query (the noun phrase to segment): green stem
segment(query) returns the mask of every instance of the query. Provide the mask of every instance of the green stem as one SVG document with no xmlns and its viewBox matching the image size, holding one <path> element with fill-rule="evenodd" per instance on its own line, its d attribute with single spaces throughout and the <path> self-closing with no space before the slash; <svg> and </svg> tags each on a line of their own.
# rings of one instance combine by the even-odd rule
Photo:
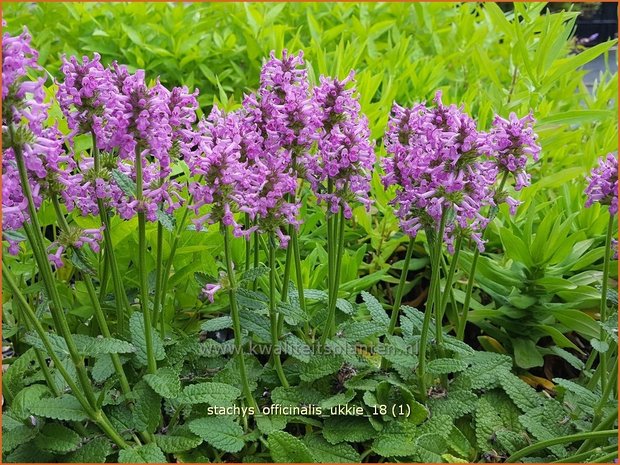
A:
<svg viewBox="0 0 620 465">
<path fill-rule="evenodd" d="M 607 319 L 607 295 L 609 272 L 609 266 L 611 255 L 611 241 L 614 230 L 614 215 L 610 215 L 607 231 L 605 246 L 605 250 L 603 268 L 603 272 L 600 309 L 600 322 L 604 324 Z M 608 357 L 607 353 L 601 353 L 599 363 L 601 367 L 601 375 L 600 379 L 602 392 L 606 390 L 607 374 L 607 367 Z M 600 338 L 602 342 L 606 341 L 607 337 L 605 329 L 601 327 L 601 333 Z"/>
<path fill-rule="evenodd" d="M 591 461 L 591 463 L 612 463 L 614 459 L 618 458 L 618 452 L 617 450 L 613 452 L 612 452 L 600 457 L 596 458 Z"/>
<path fill-rule="evenodd" d="M 97 296 L 91 277 L 85 272 L 81 272 L 82 277 L 88 293 L 93 308 L 96 321 L 104 337 L 110 338 L 111 336 L 104 313 Z M 124 371 L 118 354 L 111 354 L 112 363 L 117 374 L 123 394 L 128 395 L 132 392 Z M 57 195 L 53 194 L 51 199 L 59 225 L 63 231 L 68 231 L 69 226 L 61 210 Z"/>
<path fill-rule="evenodd" d="M 253 264 L 254 268 L 258 268 L 260 261 L 260 240 L 259 235 L 256 231 L 251 235 L 253 235 L 253 247 L 254 251 L 253 258 Z M 252 290 L 255 291 L 257 290 L 258 280 L 254 280 L 252 284 Z"/>
<path fill-rule="evenodd" d="M 151 310 L 149 309 L 148 288 L 146 266 L 146 223 L 143 200 L 143 189 L 142 158 L 139 144 L 135 150 L 136 188 L 136 199 L 138 202 L 138 268 L 140 287 L 140 302 L 143 314 L 147 363 L 147 372 L 153 374 L 157 369 L 157 364 L 154 353 L 153 344 L 153 330 L 151 318 Z"/>
<path fill-rule="evenodd" d="M 426 355 L 429 331 L 432 311 L 436 306 L 435 296 L 436 290 L 439 286 L 440 273 L 439 272 L 440 267 L 441 247 L 445 228 L 446 218 L 446 212 L 444 211 L 441 218 L 439 230 L 435 238 L 439 245 L 429 242 L 429 251 L 434 244 L 436 250 L 432 254 L 432 267 L 431 282 L 429 294 L 429 300 L 432 295 L 432 301 L 427 303 L 424 316 L 420 342 L 419 353 L 418 380 L 421 398 L 425 400 L 427 396 L 426 387 Z"/>
<path fill-rule="evenodd" d="M 229 227 L 222 225 L 224 236 L 224 251 L 229 283 L 229 296 L 235 343 L 235 348 L 239 364 L 239 371 L 243 392 L 247 403 L 251 406 L 257 408 L 257 404 L 252 395 L 252 392 L 249 385 L 243 351 L 243 344 L 240 320 L 236 297 L 236 283 L 232 258 L 230 241 L 231 242 Z"/>
<path fill-rule="evenodd" d="M 124 287 L 122 278 L 119 271 L 114 249 L 114 246 L 111 233 L 111 225 L 106 206 L 103 199 L 97 199 L 100 220 L 104 228 L 103 234 L 104 238 L 104 256 L 107 261 L 109 271 L 112 277 L 112 280 L 116 302 L 117 318 L 117 333 L 122 336 L 126 334 L 126 321 L 131 313 L 131 309 Z M 97 146 L 96 136 L 94 132 L 91 132 L 92 138 L 92 151 L 96 172 L 99 173 L 100 166 L 99 153 Z"/>
<path fill-rule="evenodd" d="M 462 341 L 463 340 L 469 312 L 472 292 L 480 250 L 476 246 L 473 257 L 468 279 L 467 287 L 460 320 L 457 330 L 457 338 Z M 498 192 L 502 192 L 507 181 L 509 172 L 505 171 L 499 184 Z M 481 238 L 483 241 L 487 229 L 485 228 L 481 234 Z"/>
<path fill-rule="evenodd" d="M 294 257 L 298 296 L 299 304 L 304 314 L 306 314 L 305 298 L 304 293 L 304 286 L 302 272 L 300 252 L 299 242 L 297 232 L 295 228 L 293 227 L 290 232 L 291 241 L 291 245 L 293 249 L 293 253 Z M 307 336 L 309 333 L 309 324 L 305 323 L 304 332 Z"/>
<path fill-rule="evenodd" d="M 599 448 L 592 450 L 580 453 L 558 460 L 551 462 L 552 463 L 583 463 L 584 459 L 588 459 L 593 455 L 597 453 L 605 452 L 609 452 L 613 450 L 617 450 L 617 445 L 611 445 L 610 446 Z"/>
<path fill-rule="evenodd" d="M 160 316 L 160 312 L 162 308 L 162 301 L 164 297 L 162 294 L 162 284 L 163 276 L 162 278 L 163 271 L 162 267 L 163 263 L 163 226 L 159 221 L 157 225 L 156 256 L 155 287 L 153 314 L 153 323 L 156 329 Z M 163 315 L 162 315 L 160 320 L 164 321 Z"/>
<path fill-rule="evenodd" d="M 251 242 L 248 238 L 245 242 L 245 266 L 244 270 L 247 271 L 250 269 L 251 261 Z M 249 230 L 251 221 L 250 222 L 250 217 L 249 213 L 245 213 L 244 220 L 244 226 L 246 230 Z"/>
<path fill-rule="evenodd" d="M 451 261 L 449 270 L 446 277 L 446 283 L 444 287 L 443 293 L 443 297 L 441 301 L 440 312 L 440 319 L 442 319 L 446 309 L 448 300 L 451 296 L 452 286 L 459 257 L 462 245 L 462 235 L 456 241 L 454 254 Z"/>
<path fill-rule="evenodd" d="M 50 308 L 56 331 L 65 339 L 70 356 L 76 368 L 76 372 L 89 403 L 96 406 L 96 398 L 82 358 L 78 351 L 68 324 L 48 259 L 44 245 L 42 233 L 30 187 L 30 182 L 25 164 L 21 147 L 14 143 L 14 131 L 13 124 L 8 125 L 10 146 L 14 149 L 15 158 L 18 168 L 22 189 L 26 197 L 31 226 L 25 225 L 24 229 L 29 229 L 29 240 L 32 246 L 32 250 L 51 302 Z"/>
<path fill-rule="evenodd" d="M 66 369 L 61 361 L 56 354 L 45 330 L 21 292 L 13 276 L 9 273 L 7 264 L 3 261 L 2 271 L 3 281 L 7 283 L 12 292 L 13 296 L 24 311 L 32 326 L 44 345 L 49 356 L 71 390 L 73 394 L 89 417 L 98 424 L 101 429 L 121 448 L 127 448 L 128 445 L 112 425 L 102 411 L 95 408 L 96 404 L 92 404 L 87 396 L 83 393 L 84 389 L 80 389 Z"/>
<path fill-rule="evenodd" d="M 470 305 L 471 298 L 477 265 L 478 257 L 479 259 L 480 252 L 478 248 L 476 248 L 472 259 L 472 263 L 469 274 L 465 297 L 462 310 L 461 316 L 458 327 L 457 334 L 457 339 L 463 341 Z"/>
<path fill-rule="evenodd" d="M 554 438 L 536 443 L 526 447 L 514 453 L 504 461 L 506 463 L 513 463 L 533 452 L 558 444 L 567 444 L 581 440 L 592 439 L 616 437 L 618 434 L 618 429 L 608 430 L 602 431 L 581 433 L 559 437 Z"/>
<path fill-rule="evenodd" d="M 344 244 L 344 227 L 345 221 L 344 214 L 344 210 L 341 206 L 340 212 L 334 226 L 334 233 L 332 236 L 336 246 L 332 248 L 332 264 L 330 268 L 333 266 L 332 288 L 329 293 L 328 298 L 328 316 L 321 339 L 321 345 L 325 344 L 328 337 L 330 337 L 334 334 L 335 326 L 335 320 L 336 306 L 338 295 L 340 279 L 340 274 Z"/>
<path fill-rule="evenodd" d="M 285 376 L 281 363 L 279 345 L 280 334 L 279 333 L 278 314 L 276 306 L 276 269 L 275 252 L 276 246 L 274 234 L 272 231 L 269 235 L 269 312 L 270 318 L 271 340 L 272 345 L 271 350 L 274 366 L 281 383 L 286 389 L 290 386 Z"/>
<path fill-rule="evenodd" d="M 394 302 L 392 309 L 388 330 L 388 334 L 392 335 L 395 329 L 399 313 L 407 277 L 410 262 L 415 242 L 414 238 L 411 237 L 407 248 L 404 262 Z"/>
</svg>

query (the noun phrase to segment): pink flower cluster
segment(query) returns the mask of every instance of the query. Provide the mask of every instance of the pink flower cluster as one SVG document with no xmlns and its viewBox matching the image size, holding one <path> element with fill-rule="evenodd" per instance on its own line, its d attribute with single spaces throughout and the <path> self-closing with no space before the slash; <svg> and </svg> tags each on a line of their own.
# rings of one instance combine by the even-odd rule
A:
<svg viewBox="0 0 620 465">
<path fill-rule="evenodd" d="M 28 78 L 28 74 L 37 72 L 41 69 L 37 63 L 38 52 L 30 46 L 31 37 L 26 30 L 17 37 L 4 33 L 2 43 L 2 105 L 3 111 L 2 120 L 3 138 L 2 179 L 3 232 L 19 230 L 29 219 L 27 208 L 27 199 L 23 190 L 17 165 L 16 152 L 20 153 L 24 163 L 35 207 L 40 207 L 46 193 L 65 194 L 64 186 L 70 183 L 69 170 L 76 164 L 63 151 L 61 135 L 56 126 L 46 126 L 49 104 L 45 104 L 44 77 L 33 81 Z M 18 253 L 18 242 L 12 237 L 5 236 L 9 243 L 9 253 Z"/>
<path fill-rule="evenodd" d="M 198 146 L 187 159 L 192 174 L 197 177 L 190 185 L 197 217 L 194 221 L 199 228 L 205 223 L 219 222 L 232 227 L 236 236 L 247 235 L 254 231 L 276 233 L 282 247 L 286 247 L 289 237 L 283 232 L 286 225 L 299 226 L 297 190 L 299 181 L 308 178 L 319 200 L 327 200 L 333 213 L 342 205 L 348 218 L 351 212 L 348 202 L 356 200 L 368 204 L 369 179 L 374 160 L 373 148 L 369 140 L 368 122 L 360 113 L 360 108 L 352 90 L 345 87 L 352 79 L 352 75 L 343 81 L 321 78 L 321 85 L 312 92 L 304 65 L 302 52 L 294 56 L 284 51 L 281 59 L 277 59 L 273 53 L 262 69 L 260 86 L 257 92 L 246 96 L 240 110 L 226 114 L 216 107 L 207 120 L 199 124 Z M 234 215 L 236 211 L 247 213 L 255 225 L 245 230 L 235 220 Z M 336 191 L 327 195 L 323 184 L 328 178 L 333 179 Z M 199 213 L 200 208 L 211 204 L 210 212 Z"/>
<path fill-rule="evenodd" d="M 598 202 L 604 205 L 609 205 L 609 214 L 614 215 L 618 213 L 618 160 L 616 155 L 609 153 L 605 158 L 600 157 L 598 166 L 592 170 L 591 174 L 587 179 L 589 183 L 585 191 L 587 198 L 585 206 L 590 207 L 594 202 Z"/>
<path fill-rule="evenodd" d="M 308 177 L 319 201 L 325 201 L 331 213 L 337 213 L 341 207 L 346 218 L 350 218 L 352 214 L 350 202 L 358 201 L 368 206 L 371 202 L 368 196 L 370 189 L 370 177 L 375 163 L 374 144 L 370 142 L 370 132 L 367 117 L 361 113 L 360 104 L 355 94 L 355 88 L 347 88 L 348 84 L 354 82 L 354 72 L 353 71 L 343 80 L 334 79 L 321 76 L 319 86 L 314 89 L 314 96 L 321 124 L 317 156 L 312 162 Z M 329 179 L 333 184 L 333 192 L 325 192 L 319 187 Z"/>
<path fill-rule="evenodd" d="M 73 177 L 72 194 L 66 206 L 70 210 L 77 208 L 84 214 L 96 214 L 98 210 L 97 198 L 103 201 L 124 219 L 130 219 L 139 211 L 144 211 L 148 221 L 156 221 L 158 208 L 170 212 L 182 205 L 181 186 L 169 179 L 173 156 L 182 157 L 189 153 L 194 141 L 192 125 L 195 121 L 198 104 L 196 99 L 197 91 L 191 94 L 184 88 L 176 88 L 170 91 L 158 83 L 152 86 L 147 85 L 143 69 L 131 74 L 126 67 L 114 63 L 106 69 L 101 65 L 99 56 L 95 55 L 91 61 L 85 56 L 80 64 L 73 56 L 70 60 L 65 60 L 62 69 L 66 79 L 59 84 L 58 100 L 72 130 L 71 136 L 91 133 L 97 147 L 104 153 L 81 157 L 79 168 Z M 142 204 L 118 183 L 118 176 L 113 176 L 112 171 L 117 170 L 135 184 L 136 180 L 136 158 L 142 164 L 143 198 Z"/>
<path fill-rule="evenodd" d="M 475 121 L 455 105 L 445 106 L 438 91 L 434 100 L 434 107 L 418 104 L 408 109 L 395 104 L 384 142 L 390 157 L 383 160 L 384 173 L 383 182 L 386 187 L 396 186 L 396 197 L 393 202 L 403 230 L 408 236 L 415 237 L 420 229 L 438 232 L 443 216 L 445 221 L 444 240 L 451 249 L 456 235 L 465 235 L 471 237 L 481 250 L 485 247 L 480 235 L 490 220 L 481 213 L 484 208 L 495 205 L 494 198 L 495 191 L 493 187 L 497 177 L 498 169 L 494 162 L 482 159 L 483 138 L 476 128 Z"/>
<path fill-rule="evenodd" d="M 511 113 L 508 120 L 499 116 L 495 117 L 490 131 L 484 135 L 483 151 L 493 156 L 500 172 L 511 173 L 515 178 L 515 190 L 519 191 L 530 184 L 530 176 L 526 171 L 526 167 L 529 157 L 538 162 L 541 149 L 537 142 L 537 135 L 533 129 L 534 119 L 531 113 L 520 119 L 515 113 Z"/>
</svg>

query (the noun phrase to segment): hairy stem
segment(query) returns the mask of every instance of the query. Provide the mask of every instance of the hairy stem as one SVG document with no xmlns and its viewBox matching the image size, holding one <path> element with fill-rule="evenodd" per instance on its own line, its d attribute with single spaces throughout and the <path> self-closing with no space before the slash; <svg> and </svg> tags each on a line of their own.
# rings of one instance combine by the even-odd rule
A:
<svg viewBox="0 0 620 465">
<path fill-rule="evenodd" d="M 108 270 L 111 275 L 116 303 L 117 317 L 117 333 L 120 335 L 125 335 L 127 326 L 126 323 L 128 318 L 131 313 L 131 309 L 124 287 L 123 281 L 119 271 L 114 249 L 111 232 L 111 227 L 106 205 L 103 200 L 98 198 L 97 203 L 99 212 L 100 220 L 104 227 L 103 235 L 104 237 L 104 257 L 107 262 Z M 91 132 L 92 140 L 92 154 L 97 173 L 100 167 L 99 151 L 97 145 L 95 132 Z"/>
<path fill-rule="evenodd" d="M 606 236 L 605 249 L 603 268 L 603 276 L 602 281 L 600 311 L 600 322 L 604 324 L 607 320 L 607 294 L 609 274 L 609 266 L 611 255 L 611 241 L 614 230 L 614 215 L 610 215 Z M 601 388 L 603 392 L 606 390 L 608 353 L 600 353 L 599 363 L 601 368 L 601 374 L 600 378 Z M 607 338 L 606 332 L 604 328 L 601 328 L 600 338 L 601 342 L 605 342 Z"/>
<path fill-rule="evenodd" d="M 106 435 L 121 448 L 128 448 L 127 444 L 109 421 L 103 412 L 96 408 L 96 404 L 92 404 L 83 391 L 75 382 L 71 374 L 67 371 L 62 362 L 57 356 L 45 330 L 21 292 L 14 278 L 8 270 L 8 266 L 3 262 L 2 270 L 3 282 L 7 283 L 12 292 L 13 296 L 24 311 L 26 316 L 45 347 L 49 357 L 51 358 L 55 366 L 88 416 L 103 430 Z"/>
<path fill-rule="evenodd" d="M 276 265 L 275 256 L 276 243 L 273 231 L 269 235 L 269 307 L 271 338 L 271 348 L 272 358 L 276 372 L 281 383 L 285 387 L 290 387 L 286 378 L 281 364 L 279 338 L 280 340 L 278 314 L 276 306 L 276 272 L 275 265 Z"/>
<path fill-rule="evenodd" d="M 85 272 L 81 272 L 82 277 L 88 293 L 93 308 L 96 321 L 104 337 L 110 338 L 111 336 L 105 315 L 98 299 L 96 293 L 91 277 Z M 131 391 L 127 378 L 125 374 L 118 354 L 110 354 L 115 371 L 118 377 L 123 394 L 128 395 Z M 67 231 L 69 226 L 61 210 L 57 195 L 52 195 L 51 198 L 58 222 L 62 230 Z"/>
<path fill-rule="evenodd" d="M 146 264 L 146 221 L 144 209 L 143 188 L 143 175 L 142 158 L 139 144 L 135 151 L 136 185 L 136 199 L 138 202 L 138 268 L 140 288 L 140 301 L 143 314 L 147 363 L 147 372 L 153 374 L 157 369 L 157 363 L 154 355 L 151 314 L 149 307 L 147 275 Z"/>
<path fill-rule="evenodd" d="M 251 406 L 257 408 L 257 404 L 252 395 L 252 392 L 249 385 L 243 351 L 243 344 L 240 320 L 236 297 L 236 282 L 232 260 L 231 245 L 231 240 L 229 227 L 222 225 L 224 236 L 224 251 L 229 284 L 229 294 L 231 317 L 233 324 L 234 338 L 236 354 L 238 358 L 239 366 L 239 372 L 241 380 L 242 388 L 247 403 Z"/>
<path fill-rule="evenodd" d="M 426 387 L 426 355 L 430 325 L 433 309 L 437 307 L 436 297 L 435 299 L 436 290 L 439 286 L 441 249 L 446 221 L 446 212 L 444 211 L 441 218 L 439 230 L 435 238 L 436 244 L 429 242 L 429 250 L 435 248 L 431 255 L 432 260 L 431 281 L 429 295 L 429 299 L 433 300 L 427 302 L 424 316 L 419 349 L 418 382 L 421 398 L 425 400 L 427 396 Z"/>
<path fill-rule="evenodd" d="M 29 180 L 21 147 L 14 143 L 14 129 L 11 123 L 9 127 L 9 141 L 14 150 L 15 158 L 18 168 L 22 188 L 27 200 L 27 205 L 31 226 L 25 224 L 25 229 L 29 227 L 29 240 L 32 246 L 32 250 L 51 302 L 50 308 L 56 331 L 65 339 L 71 359 L 76 368 L 78 378 L 89 403 L 96 406 L 96 400 L 92 386 L 87 374 L 83 358 L 78 351 L 68 324 L 48 259 L 44 244 L 42 232 L 32 194 Z"/>
</svg>

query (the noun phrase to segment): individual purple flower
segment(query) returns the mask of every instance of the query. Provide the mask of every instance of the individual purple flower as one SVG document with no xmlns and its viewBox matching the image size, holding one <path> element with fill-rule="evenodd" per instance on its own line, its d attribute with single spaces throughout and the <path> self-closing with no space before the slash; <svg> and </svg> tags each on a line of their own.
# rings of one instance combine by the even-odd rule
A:
<svg viewBox="0 0 620 465">
<path fill-rule="evenodd" d="M 490 220 L 481 214 L 483 209 L 493 205 L 493 185 L 497 177 L 496 165 L 482 159 L 481 139 L 474 120 L 455 105 L 445 106 L 441 100 L 441 93 L 437 91 L 434 108 L 419 103 L 411 108 L 405 108 L 395 104 L 389 121 L 385 139 L 386 151 L 391 156 L 383 160 L 384 171 L 383 182 L 386 187 L 396 186 L 396 195 L 393 204 L 403 232 L 411 237 L 415 237 L 420 229 L 437 232 L 443 217 L 445 222 L 443 239 L 452 251 L 454 236 L 463 235 L 470 237 L 483 249 L 482 232 Z"/>
<path fill-rule="evenodd" d="M 3 200 L 3 231 L 13 231 L 19 229 L 29 220 L 27 209 L 28 205 L 19 174 L 16 153 L 22 156 L 35 208 L 39 207 L 47 195 L 62 195 L 72 182 L 68 174 L 75 162 L 63 152 L 61 135 L 56 126 L 46 126 L 49 105 L 44 102 L 44 77 L 33 81 L 29 79 L 28 75 L 41 69 L 36 62 L 38 54 L 30 45 L 31 38 L 25 28 L 23 33 L 14 37 L 7 33 L 3 35 L 2 51 L 3 79 L 2 102 L 3 116 L 3 156 L 2 160 Z M 11 238 L 9 252 L 16 252 L 18 248 L 15 240 Z"/>
<path fill-rule="evenodd" d="M 541 149 L 537 142 L 538 137 L 533 128 L 535 121 L 531 113 L 520 119 L 515 113 L 511 113 L 508 120 L 496 115 L 489 133 L 481 135 L 484 139 L 483 148 L 496 162 L 500 172 L 513 174 L 516 182 L 514 189 L 518 191 L 530 184 L 530 176 L 526 170 L 527 162 L 530 157 L 535 161 L 539 160 Z"/>
<path fill-rule="evenodd" d="M 100 249 L 99 245 L 102 240 L 102 234 L 104 227 L 89 229 L 82 229 L 71 225 L 68 230 L 62 231 L 57 240 L 52 243 L 48 248 L 48 259 L 58 268 L 64 266 L 62 258 L 65 253 L 72 249 L 82 249 L 87 244 L 93 252 L 98 253 Z"/>
<path fill-rule="evenodd" d="M 214 284 L 213 283 L 209 283 L 204 286 L 201 292 L 208 298 L 211 303 L 215 302 L 214 301 L 215 295 L 222 287 L 222 285 L 218 283 Z"/>
<path fill-rule="evenodd" d="M 352 70 L 344 80 L 333 79 L 321 76 L 319 86 L 314 89 L 314 96 L 321 124 L 316 159 L 310 160 L 307 176 L 320 202 L 326 202 L 331 213 L 337 213 L 341 207 L 346 218 L 352 217 L 351 203 L 357 201 L 369 206 L 371 202 L 368 196 L 371 174 L 374 167 L 375 157 L 367 119 L 360 111 L 360 104 L 357 98 L 355 88 L 347 85 L 354 82 L 354 74 Z M 329 180 L 333 185 L 333 192 L 327 192 L 324 184 Z"/>
<path fill-rule="evenodd" d="M 589 183 L 585 191 L 587 198 L 585 206 L 590 207 L 595 202 L 609 206 L 609 213 L 614 216 L 618 211 L 618 163 L 617 156 L 609 152 L 605 158 L 601 157 L 597 167 L 592 170 L 591 174 L 587 179 Z"/>
</svg>

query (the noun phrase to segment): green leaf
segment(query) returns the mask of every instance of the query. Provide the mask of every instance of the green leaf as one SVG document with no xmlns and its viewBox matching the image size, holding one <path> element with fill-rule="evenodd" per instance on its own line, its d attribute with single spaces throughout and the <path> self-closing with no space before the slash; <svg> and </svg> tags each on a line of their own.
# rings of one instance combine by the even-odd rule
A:
<svg viewBox="0 0 620 465">
<path fill-rule="evenodd" d="M 64 394 L 58 397 L 41 399 L 32 405 L 31 411 L 35 415 L 58 420 L 73 421 L 80 421 L 88 419 L 88 416 L 77 399 L 72 395 L 68 394 Z"/>
<path fill-rule="evenodd" d="M 155 437 L 156 442 L 163 452 L 168 453 L 175 453 L 187 451 L 198 447 L 203 441 L 203 439 L 197 436 L 190 431 L 188 426 L 183 426 L 177 427 L 165 434 L 156 434 Z"/>
<path fill-rule="evenodd" d="M 309 362 L 311 357 L 312 351 L 311 347 L 298 337 L 292 334 L 288 334 L 281 343 L 280 346 L 283 352 L 290 355 L 298 360 L 305 363 Z"/>
<path fill-rule="evenodd" d="M 354 390 L 350 389 L 344 392 L 339 393 L 323 400 L 320 403 L 320 407 L 324 410 L 328 410 L 338 405 L 343 405 L 348 403 L 354 398 L 356 394 Z"/>
<path fill-rule="evenodd" d="M 139 431 L 144 430 L 150 432 L 154 432 L 159 424 L 161 417 L 161 398 L 143 379 L 134 385 L 133 393 L 135 400 L 133 412 L 133 417 L 136 427 Z"/>
<path fill-rule="evenodd" d="M 41 399 L 50 397 L 51 393 L 47 387 L 41 384 L 33 384 L 35 385 L 28 386 L 19 391 L 15 396 L 11 405 L 11 412 L 14 417 L 22 421 L 26 421 L 32 413 L 31 410 L 33 405 L 34 405 Z"/>
<path fill-rule="evenodd" d="M 268 435 L 268 445 L 272 459 L 277 463 L 313 463 L 314 461 L 313 457 L 308 448 L 303 442 L 290 434 L 283 431 L 276 431 Z"/>
<path fill-rule="evenodd" d="M 456 359 L 440 358 L 441 359 L 436 359 L 429 362 L 427 368 L 428 372 L 434 374 L 441 374 L 456 373 L 464 370 L 468 367 L 468 363 L 461 360 Z"/>
<path fill-rule="evenodd" d="M 335 355 L 327 355 L 319 354 L 311 357 L 310 361 L 303 365 L 302 366 L 300 372 L 300 378 L 304 381 L 310 382 L 331 374 L 337 372 L 340 368 L 342 364 L 342 358 Z"/>
<path fill-rule="evenodd" d="M 73 463 L 104 463 L 108 455 L 112 454 L 112 445 L 109 440 L 103 437 L 96 437 L 87 442 L 74 452 L 65 457 L 66 462 Z"/>
<path fill-rule="evenodd" d="M 515 364 L 521 368 L 530 368 L 542 366 L 544 362 L 543 358 L 533 340 L 524 338 L 513 338 L 511 341 L 513 345 L 515 360 Z"/>
<path fill-rule="evenodd" d="M 159 206 L 156 213 L 158 222 L 168 231 L 173 232 L 175 228 L 175 219 L 173 215 L 167 212 L 162 210 Z"/>
<path fill-rule="evenodd" d="M 201 330 L 208 332 L 213 332 L 232 327 L 232 320 L 230 316 L 226 315 L 226 316 L 217 317 L 204 321 L 201 326 Z"/>
<path fill-rule="evenodd" d="M 178 372 L 168 367 L 158 368 L 154 374 L 147 374 L 143 377 L 146 382 L 156 393 L 165 398 L 175 398 L 181 393 L 181 384 Z"/>
<path fill-rule="evenodd" d="M 257 266 L 259 267 L 252 268 L 242 273 L 239 279 L 239 283 L 251 282 L 255 281 L 262 276 L 263 276 L 269 272 L 269 267 L 262 265 Z"/>
<path fill-rule="evenodd" d="M 537 124 L 537 127 L 553 126 L 566 124 L 567 125 L 591 123 L 600 121 L 604 121 L 614 116 L 612 110 L 570 110 L 545 117 L 540 119 Z"/>
<path fill-rule="evenodd" d="M 71 251 L 71 255 L 70 259 L 72 264 L 79 270 L 84 273 L 92 275 L 96 275 L 96 270 L 90 261 L 85 254 L 83 250 L 74 248 Z"/>
<path fill-rule="evenodd" d="M 542 404 L 543 400 L 533 388 L 527 384 L 527 383 L 511 373 L 506 373 L 500 376 L 500 382 L 501 386 L 518 408 L 525 412 L 534 408 L 538 407 Z"/>
<path fill-rule="evenodd" d="M 138 312 L 134 312 L 131 316 L 130 321 L 130 331 L 132 342 L 136 349 L 135 356 L 136 360 L 140 365 L 145 366 L 147 365 L 147 357 L 143 315 Z M 165 353 L 163 343 L 157 331 L 153 330 L 152 333 L 152 340 L 153 352 L 156 360 L 163 360 L 165 357 Z"/>
<path fill-rule="evenodd" d="M 244 444 L 242 427 L 234 421 L 232 417 L 224 416 L 206 417 L 193 420 L 189 423 L 189 427 L 192 432 L 199 436 L 214 447 L 223 451 L 232 453 L 237 452 L 243 448 Z"/>
<path fill-rule="evenodd" d="M 367 321 L 348 321 L 339 327 L 339 334 L 348 341 L 353 342 L 361 341 L 369 337 L 380 335 L 386 331 L 380 328 L 375 322 Z"/>
<path fill-rule="evenodd" d="M 184 388 L 182 393 L 177 400 L 183 404 L 194 405 L 192 404 L 206 403 L 215 406 L 226 406 L 230 405 L 241 395 L 241 391 L 237 388 L 227 384 L 216 382 L 206 382 L 189 385 Z"/>
<path fill-rule="evenodd" d="M 96 357 L 103 354 L 118 354 L 135 352 L 136 348 L 129 342 L 112 338 L 98 337 L 96 338 L 85 335 L 77 334 L 73 336 L 79 352 L 85 356 L 92 357 Z"/>
<path fill-rule="evenodd" d="M 303 385 L 298 386 L 294 386 L 286 388 L 282 386 L 279 386 L 273 389 L 271 393 L 271 399 L 274 404 L 278 404 L 284 406 L 298 406 L 305 403 L 308 404 L 318 404 L 323 399 L 323 395 L 318 391 L 309 386 Z"/>
<path fill-rule="evenodd" d="M 12 418 L 6 413 L 4 413 L 2 419 L 2 428 L 3 432 L 2 445 L 2 452 L 5 454 L 22 445 L 27 443 L 38 434 L 40 427 L 39 425 L 35 426 L 25 424 Z M 12 424 L 10 428 L 7 425 L 9 420 Z"/>
<path fill-rule="evenodd" d="M 111 173 L 113 180 L 123 192 L 126 195 L 130 197 L 136 198 L 137 193 L 136 186 L 135 182 L 131 180 L 131 178 L 124 173 L 117 169 L 113 169 Z"/>
<path fill-rule="evenodd" d="M 459 418 L 474 411 L 476 407 L 478 400 L 477 396 L 472 392 L 468 390 L 450 390 L 439 395 L 443 396 L 429 399 L 429 406 L 432 416 L 446 414 L 454 419 Z"/>
<path fill-rule="evenodd" d="M 37 446 L 43 450 L 61 454 L 71 452 L 77 449 L 80 443 L 80 436 L 74 431 L 60 424 L 46 424 L 37 436 L 34 441 Z"/>
<path fill-rule="evenodd" d="M 445 439 L 437 434 L 423 434 L 417 438 L 415 443 L 416 447 L 416 455 L 421 463 L 438 463 L 442 462 L 441 455 L 447 451 L 447 445 Z"/>
<path fill-rule="evenodd" d="M 275 431 L 283 430 L 286 426 L 288 421 L 287 416 L 281 415 L 261 415 L 263 414 L 255 416 L 256 424 L 261 433 L 265 434 L 269 434 Z"/>
<path fill-rule="evenodd" d="M 313 456 L 315 462 L 322 463 L 360 463 L 360 454 L 350 445 L 345 443 L 341 443 L 333 445 L 328 442 L 319 435 L 313 434 L 315 435 L 306 436 L 303 440 Z"/>
<path fill-rule="evenodd" d="M 161 449 L 154 443 L 153 443 L 143 445 L 121 450 L 119 453 L 118 459 L 119 463 L 167 463 L 167 459 Z"/>
<path fill-rule="evenodd" d="M 378 325 L 383 328 L 387 329 L 390 322 L 390 318 L 385 311 L 382 306 L 376 298 L 367 292 L 363 291 L 361 294 L 364 301 L 373 321 Z"/>
<path fill-rule="evenodd" d="M 416 436 L 416 427 L 407 422 L 401 421 L 390 421 L 383 429 L 372 443 L 372 450 L 384 457 L 399 457 L 412 455 L 417 451 Z"/>
<path fill-rule="evenodd" d="M 355 416 L 330 416 L 325 419 L 322 433 L 326 440 L 331 444 L 337 444 L 345 441 L 350 442 L 362 442 L 375 437 L 377 433 L 367 418 Z"/>
</svg>

